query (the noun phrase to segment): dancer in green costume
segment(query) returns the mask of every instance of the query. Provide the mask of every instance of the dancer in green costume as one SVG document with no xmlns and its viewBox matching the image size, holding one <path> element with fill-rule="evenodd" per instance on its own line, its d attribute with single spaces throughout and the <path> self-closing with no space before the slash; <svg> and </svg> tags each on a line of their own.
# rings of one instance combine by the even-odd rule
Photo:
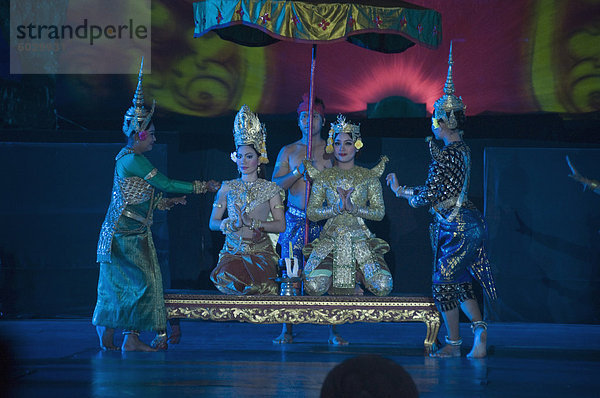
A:
<svg viewBox="0 0 600 398">
<path fill-rule="evenodd" d="M 128 138 L 128 144 L 117 154 L 111 202 L 101 229 L 97 252 L 97 260 L 100 264 L 97 301 L 92 323 L 96 325 L 101 347 L 106 350 L 119 350 L 114 343 L 114 328 L 122 329 L 125 336 L 121 349 L 125 351 L 153 351 L 167 348 L 166 320 L 167 316 L 164 301 L 162 278 L 151 231 L 154 209 L 170 210 L 173 206 L 186 203 L 186 196 L 165 198 L 157 190 L 175 193 L 196 193 L 216 192 L 220 185 L 217 181 L 199 181 L 187 182 L 170 179 L 158 171 L 143 154 L 151 149 L 156 140 L 154 124 L 150 121 L 154 111 L 154 102 L 150 112 L 145 108 L 142 87 L 142 68 L 140 68 L 138 84 L 133 100 L 133 105 L 125 114 L 123 132 Z M 139 339 L 139 331 L 155 331 L 157 335 L 150 346 Z"/>
</svg>

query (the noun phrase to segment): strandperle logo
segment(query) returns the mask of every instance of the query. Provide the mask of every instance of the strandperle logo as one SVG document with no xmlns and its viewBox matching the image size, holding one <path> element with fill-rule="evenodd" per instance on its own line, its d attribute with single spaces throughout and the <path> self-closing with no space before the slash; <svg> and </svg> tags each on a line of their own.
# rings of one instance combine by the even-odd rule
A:
<svg viewBox="0 0 600 398">
<path fill-rule="evenodd" d="M 111 39 L 133 38 L 144 39 L 148 38 L 148 28 L 144 25 L 134 24 L 133 19 L 129 19 L 128 24 L 122 25 L 111 25 L 101 26 L 88 23 L 87 17 L 83 23 L 74 27 L 70 25 L 40 25 L 32 23 L 28 25 L 19 25 L 15 28 L 17 32 L 16 39 L 63 39 L 89 39 L 89 44 L 93 45 L 94 41 L 102 38 Z"/>
<path fill-rule="evenodd" d="M 129 74 L 136 73 L 140 58 L 145 58 L 145 72 L 151 72 L 151 0 L 45 0 L 11 0 L 10 27 L 10 74 Z"/>
</svg>

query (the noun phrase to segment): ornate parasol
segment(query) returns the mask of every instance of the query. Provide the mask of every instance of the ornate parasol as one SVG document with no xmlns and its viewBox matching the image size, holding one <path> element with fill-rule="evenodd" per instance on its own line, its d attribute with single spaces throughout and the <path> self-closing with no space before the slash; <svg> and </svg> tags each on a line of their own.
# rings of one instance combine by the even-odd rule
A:
<svg viewBox="0 0 600 398">
<path fill-rule="evenodd" d="M 195 37 L 199 37 L 210 31 L 216 31 L 222 38 L 247 46 L 265 46 L 280 40 L 316 44 L 330 43 L 345 40 L 365 48 L 386 53 L 399 53 L 416 44 L 436 49 L 441 41 L 441 16 L 437 11 L 401 1 L 385 0 L 363 0 L 360 4 L 344 1 L 325 1 L 241 0 L 235 1 L 205 0 L 193 3 L 195 22 Z"/>
<path fill-rule="evenodd" d="M 301 1 L 267 0 L 204 0 L 193 3 L 195 26 L 194 37 L 200 37 L 210 31 L 215 31 L 221 38 L 246 46 L 266 46 L 282 40 L 287 41 L 313 44 L 310 73 L 309 104 L 309 115 L 313 115 L 314 91 L 314 81 L 317 44 L 326 44 L 344 41 L 372 50 L 387 53 L 399 53 L 417 44 L 433 49 L 439 46 L 442 37 L 441 16 L 437 11 L 401 1 L 387 0 L 364 0 L 358 4 L 353 2 L 328 0 L 322 1 L 305 0 Z M 311 158 L 312 137 L 309 133 L 307 148 L 307 159 Z M 306 198 L 307 204 L 310 191 L 310 182 L 306 183 Z M 308 239 L 308 225 L 305 229 L 305 244 Z M 312 131 L 312 117 L 309 117 L 309 131 Z"/>
</svg>

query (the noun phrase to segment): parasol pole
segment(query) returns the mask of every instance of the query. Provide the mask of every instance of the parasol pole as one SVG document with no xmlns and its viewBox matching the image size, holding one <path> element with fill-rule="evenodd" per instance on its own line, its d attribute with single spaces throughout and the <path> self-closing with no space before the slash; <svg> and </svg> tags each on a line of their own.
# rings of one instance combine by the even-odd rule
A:
<svg viewBox="0 0 600 398">
<path fill-rule="evenodd" d="M 312 49 L 311 62 L 310 75 L 309 98 L 308 115 L 309 113 L 309 133 L 307 145 L 306 159 L 310 160 L 312 156 L 312 140 L 313 118 L 313 109 L 315 93 L 314 92 L 314 81 L 316 61 L 316 55 L 317 45 L 313 43 Z M 306 178 L 305 201 L 305 214 L 307 210 L 311 186 L 310 181 Z M 304 242 L 304 247 L 309 243 L 309 220 L 307 216 L 305 219 Z"/>
</svg>

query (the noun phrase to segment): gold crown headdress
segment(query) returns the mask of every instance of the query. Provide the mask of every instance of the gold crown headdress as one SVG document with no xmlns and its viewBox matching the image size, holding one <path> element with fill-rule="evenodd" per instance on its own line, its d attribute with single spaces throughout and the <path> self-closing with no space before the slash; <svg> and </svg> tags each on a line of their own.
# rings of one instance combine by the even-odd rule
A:
<svg viewBox="0 0 600 398">
<path fill-rule="evenodd" d="M 155 109 L 155 101 L 153 100 L 151 111 L 148 111 L 144 106 L 144 98 L 142 86 L 143 72 L 143 57 L 142 59 L 138 79 L 138 84 L 133 99 L 133 106 L 128 109 L 124 116 L 123 133 L 128 137 L 137 132 L 144 131 L 150 123 L 153 114 Z"/>
<path fill-rule="evenodd" d="M 454 95 L 455 89 L 452 74 L 452 67 L 453 63 L 452 54 L 452 41 L 450 44 L 450 50 L 448 64 L 449 64 L 446 82 L 444 88 L 444 95 L 435 102 L 434 107 L 433 123 L 437 128 L 437 120 L 440 119 L 444 120 L 450 129 L 455 129 L 457 126 L 457 121 L 455 117 L 455 112 L 467 110 L 466 107 L 461 98 Z"/>
<path fill-rule="evenodd" d="M 257 115 L 253 113 L 247 105 L 243 105 L 236 115 L 234 122 L 234 141 L 236 148 L 245 145 L 253 145 L 255 149 L 259 154 L 259 163 L 267 164 L 269 161 L 267 157 L 266 144 L 266 128 L 260 121 Z M 235 162 L 236 152 L 233 152 L 231 157 Z"/>
<path fill-rule="evenodd" d="M 337 123 L 331 123 L 331 127 L 329 131 L 329 136 L 327 140 L 326 153 L 333 153 L 333 141 L 334 137 L 341 133 L 346 133 L 351 136 L 352 140 L 354 141 L 354 145 L 357 150 L 361 149 L 363 145 L 361 138 L 360 130 L 360 126 L 347 122 L 345 116 L 338 114 Z"/>
</svg>

